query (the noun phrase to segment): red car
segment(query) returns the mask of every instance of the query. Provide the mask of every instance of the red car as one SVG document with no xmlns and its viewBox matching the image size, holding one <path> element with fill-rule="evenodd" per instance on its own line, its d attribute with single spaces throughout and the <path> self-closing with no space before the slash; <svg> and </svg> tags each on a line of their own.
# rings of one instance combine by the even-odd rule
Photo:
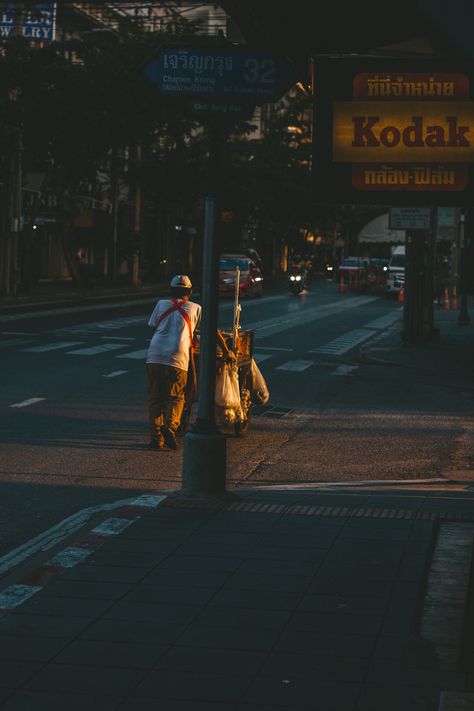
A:
<svg viewBox="0 0 474 711">
<path fill-rule="evenodd" d="M 225 254 L 220 257 L 219 272 L 219 295 L 233 297 L 235 292 L 236 267 L 240 268 L 239 298 L 248 297 L 261 297 L 263 290 L 263 277 L 260 268 L 256 265 L 252 259 L 241 255 Z"/>
</svg>

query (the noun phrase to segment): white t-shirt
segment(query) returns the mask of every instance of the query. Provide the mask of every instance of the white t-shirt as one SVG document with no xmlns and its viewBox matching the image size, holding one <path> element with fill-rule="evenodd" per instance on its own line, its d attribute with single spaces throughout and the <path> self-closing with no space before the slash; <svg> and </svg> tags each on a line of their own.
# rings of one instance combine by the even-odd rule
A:
<svg viewBox="0 0 474 711">
<path fill-rule="evenodd" d="M 146 363 L 168 365 L 187 371 L 189 363 L 189 351 L 191 343 L 188 325 L 186 321 L 179 311 L 175 310 L 167 315 L 160 323 L 151 340 L 147 355 Z M 181 309 L 187 313 L 190 319 L 192 332 L 199 326 L 201 315 L 201 306 L 193 302 L 176 299 Z M 174 305 L 170 299 L 161 299 L 156 305 L 147 325 L 156 328 L 161 315 Z"/>
</svg>

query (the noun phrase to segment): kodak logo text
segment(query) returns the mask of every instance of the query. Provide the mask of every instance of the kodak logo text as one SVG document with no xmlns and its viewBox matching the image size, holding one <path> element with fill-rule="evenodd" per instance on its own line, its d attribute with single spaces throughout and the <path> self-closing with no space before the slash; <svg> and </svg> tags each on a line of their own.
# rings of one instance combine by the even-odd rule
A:
<svg viewBox="0 0 474 711">
<path fill-rule="evenodd" d="M 471 130 L 469 125 L 459 125 L 457 116 L 446 116 L 444 122 L 427 124 L 423 116 L 412 116 L 409 124 L 404 127 L 385 124 L 381 121 L 379 116 L 362 115 L 352 117 L 353 129 L 353 136 L 352 147 L 357 148 L 376 147 L 392 148 L 403 146 L 407 148 L 465 148 L 470 147 L 471 143 L 465 135 Z"/>
</svg>

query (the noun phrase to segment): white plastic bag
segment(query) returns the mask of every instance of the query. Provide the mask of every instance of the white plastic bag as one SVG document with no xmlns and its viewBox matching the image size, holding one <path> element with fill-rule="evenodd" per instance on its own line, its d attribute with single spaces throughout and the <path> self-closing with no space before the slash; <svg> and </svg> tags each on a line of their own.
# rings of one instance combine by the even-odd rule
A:
<svg viewBox="0 0 474 711">
<path fill-rule="evenodd" d="M 253 391 L 259 403 L 262 405 L 266 404 L 268 401 L 270 396 L 266 382 L 254 358 L 253 357 L 251 363 L 252 383 Z"/>
<path fill-rule="evenodd" d="M 240 392 L 238 374 L 238 367 L 234 364 L 224 364 L 216 379 L 215 393 L 216 415 L 217 423 L 231 423 L 240 422 L 243 417 L 240 398 Z"/>
</svg>

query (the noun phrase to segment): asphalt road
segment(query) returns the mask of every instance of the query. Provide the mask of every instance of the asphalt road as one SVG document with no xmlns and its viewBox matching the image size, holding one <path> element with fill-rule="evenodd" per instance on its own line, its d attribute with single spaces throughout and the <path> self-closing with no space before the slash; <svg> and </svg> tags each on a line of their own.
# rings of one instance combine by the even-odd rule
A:
<svg viewBox="0 0 474 711">
<path fill-rule="evenodd" d="M 237 440 L 230 432 L 227 442 L 227 478 L 229 487 L 314 482 L 436 478 L 459 463 L 472 409 L 472 389 L 454 378 L 440 388 L 439 376 L 422 369 L 360 362 L 359 353 L 363 346 L 399 340 L 401 305 L 378 294 L 338 293 L 337 285 L 315 279 L 308 292 L 294 298 L 284 287 L 242 304 L 241 326 L 255 331 L 254 355 L 267 381 L 271 396 L 267 407 L 256 408 L 246 437 Z M 146 322 L 155 300 L 145 298 L 112 306 L 104 304 L 83 312 L 70 306 L 21 314 L 21 318 L 0 318 L 0 350 L 3 364 L 0 409 L 2 452 L 0 467 L 0 556 L 85 507 L 96 506 L 145 492 L 180 488 L 183 453 L 149 451 L 148 443 L 144 358 L 150 335 Z M 232 302 L 220 303 L 220 327 L 231 328 Z M 445 413 L 450 398 L 457 404 Z"/>
</svg>

